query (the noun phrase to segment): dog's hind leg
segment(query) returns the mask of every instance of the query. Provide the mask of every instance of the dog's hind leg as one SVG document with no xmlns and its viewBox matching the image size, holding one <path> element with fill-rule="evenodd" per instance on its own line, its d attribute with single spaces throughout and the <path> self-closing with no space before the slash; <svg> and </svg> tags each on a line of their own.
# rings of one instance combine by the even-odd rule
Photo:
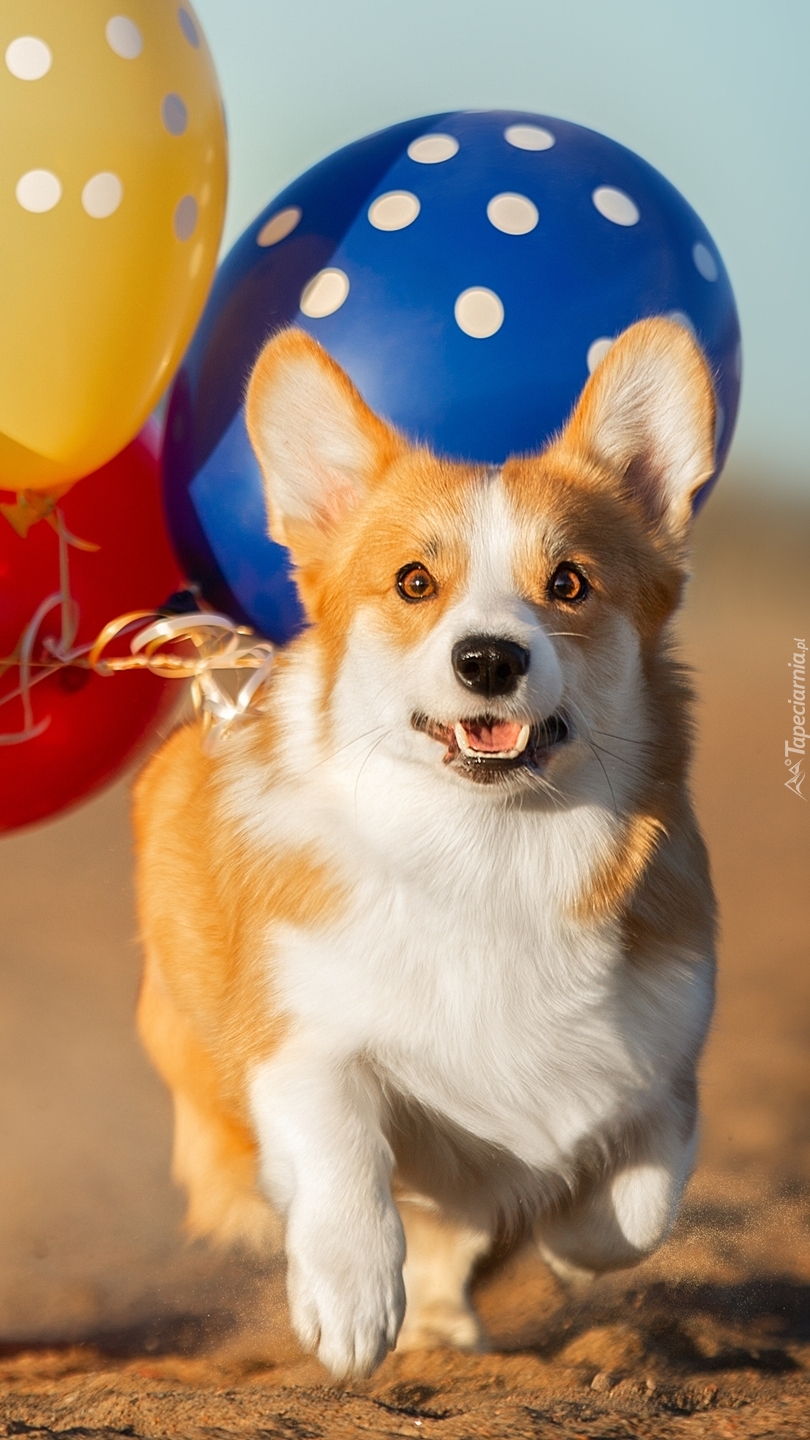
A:
<svg viewBox="0 0 810 1440">
<path fill-rule="evenodd" d="M 181 1090 L 175 1090 L 173 1095 L 175 1124 L 172 1169 L 173 1180 L 187 1192 L 188 1204 L 185 1222 L 188 1232 L 194 1236 L 206 1236 L 220 1246 L 240 1245 L 261 1254 L 281 1251 L 282 1239 L 280 1221 L 255 1185 L 255 1147 L 245 1129 L 212 1109 L 203 1109 Z"/>
<path fill-rule="evenodd" d="M 468 1288 L 473 1265 L 490 1249 L 491 1236 L 449 1218 L 431 1201 L 418 1196 L 408 1195 L 396 1200 L 405 1232 L 407 1250 L 403 1273 L 406 1295 L 406 1313 L 396 1346 L 399 1351 L 448 1346 L 470 1349 L 482 1348 L 483 1340 L 481 1329 L 469 1299 Z"/>
<path fill-rule="evenodd" d="M 186 1228 L 193 1236 L 206 1236 L 222 1245 L 240 1244 L 264 1254 L 281 1247 L 279 1220 L 256 1185 L 256 1145 L 246 1126 L 227 1111 L 220 1098 L 213 1063 L 170 997 L 154 954 L 148 954 L 138 1006 L 138 1028 L 146 1050 L 172 1092 L 174 1111 L 173 1180 L 187 1192 Z"/>
</svg>

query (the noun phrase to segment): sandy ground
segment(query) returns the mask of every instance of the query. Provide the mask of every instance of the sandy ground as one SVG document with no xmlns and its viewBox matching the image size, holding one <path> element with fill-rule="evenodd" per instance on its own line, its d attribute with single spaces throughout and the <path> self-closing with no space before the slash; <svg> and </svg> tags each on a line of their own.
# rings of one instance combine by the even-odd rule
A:
<svg viewBox="0 0 810 1440">
<path fill-rule="evenodd" d="M 491 1338 L 491 1353 L 469 1356 L 446 1351 L 389 1358 L 371 1382 L 336 1389 L 316 1363 L 300 1356 L 285 1327 L 282 1274 L 184 1245 L 179 1228 L 181 1205 L 168 1179 L 170 1133 L 168 1099 L 137 1048 L 132 1019 L 137 980 L 126 784 L 74 814 L 0 843 L 2 933 L 0 1075 L 3 1142 L 0 1148 L 0 1435 L 199 1437 L 436 1436 L 451 1440 L 475 1437 L 810 1437 L 810 968 L 808 960 L 810 805 L 783 787 L 792 640 L 810 631 L 809 516 L 742 504 L 726 481 L 698 524 L 696 570 L 683 625 L 685 651 L 697 668 L 702 701 L 695 792 L 712 853 L 723 918 L 719 1011 L 703 1069 L 704 1127 L 700 1163 L 674 1236 L 650 1263 L 570 1295 L 527 1253 L 478 1279 L 477 1300 Z"/>
</svg>

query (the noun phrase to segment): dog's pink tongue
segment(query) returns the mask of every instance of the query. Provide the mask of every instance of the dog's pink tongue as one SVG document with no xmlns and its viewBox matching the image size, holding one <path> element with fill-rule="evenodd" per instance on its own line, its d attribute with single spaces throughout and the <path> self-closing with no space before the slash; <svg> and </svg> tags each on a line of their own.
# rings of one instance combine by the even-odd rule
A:
<svg viewBox="0 0 810 1440">
<path fill-rule="evenodd" d="M 510 751 L 516 747 L 522 728 L 520 724 L 513 722 L 496 722 L 491 725 L 474 722 L 461 722 L 470 748 L 484 753 L 494 753 Z"/>
</svg>

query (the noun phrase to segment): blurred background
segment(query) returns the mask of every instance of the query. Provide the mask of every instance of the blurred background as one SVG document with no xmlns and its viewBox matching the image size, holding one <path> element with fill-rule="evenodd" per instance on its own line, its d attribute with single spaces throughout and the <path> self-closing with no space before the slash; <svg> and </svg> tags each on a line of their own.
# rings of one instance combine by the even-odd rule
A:
<svg viewBox="0 0 810 1440">
<path fill-rule="evenodd" d="M 807 492 L 810 414 L 805 398 L 810 370 L 810 189 L 806 183 L 810 106 L 810 7 L 801 0 L 685 0 L 512 0 L 500 6 L 485 0 L 295 0 L 200 0 L 196 7 L 213 51 L 225 100 L 230 142 L 230 188 L 223 249 L 227 249 L 274 194 L 321 157 L 359 137 L 412 116 L 459 108 L 525 108 L 593 127 L 634 150 L 665 174 L 698 212 L 719 246 L 735 288 L 743 333 L 744 383 L 733 457 L 738 474 L 756 475 L 756 485 Z"/>
<path fill-rule="evenodd" d="M 810 408 L 806 400 L 810 335 L 808 136 L 810 132 L 810 6 L 798 0 L 513 0 L 496 6 L 488 0 L 196 0 L 225 94 L 232 173 L 224 249 L 285 183 L 336 147 L 409 116 L 453 108 L 523 107 L 592 126 L 642 154 L 678 187 L 708 225 L 730 272 L 740 309 L 744 352 L 743 404 L 728 470 L 696 525 L 696 563 L 682 630 L 700 696 L 695 794 L 713 858 L 723 917 L 720 1005 L 704 1071 L 705 1142 L 683 1221 L 663 1257 L 635 1276 L 636 1287 L 662 1275 L 710 1278 L 729 1298 L 728 1323 L 780 1327 L 786 1354 L 805 1342 L 797 1316 L 810 1299 L 810 1127 L 810 976 L 806 895 L 810 842 L 807 800 L 784 788 L 793 641 L 810 630 Z M 136 1045 L 132 1020 L 138 976 L 126 781 L 74 813 L 0 841 L 2 912 L 0 984 L 0 1338 L 11 1343 L 94 1338 L 109 1347 L 183 1348 L 229 1324 L 250 1302 L 256 1277 L 245 1266 L 184 1247 L 178 1230 L 182 1207 L 169 1182 L 170 1119 L 167 1099 Z M 792 1289 L 772 1313 L 751 1301 L 775 1275 Z M 491 1323 L 507 1332 L 508 1296 L 492 1303 Z"/>
</svg>

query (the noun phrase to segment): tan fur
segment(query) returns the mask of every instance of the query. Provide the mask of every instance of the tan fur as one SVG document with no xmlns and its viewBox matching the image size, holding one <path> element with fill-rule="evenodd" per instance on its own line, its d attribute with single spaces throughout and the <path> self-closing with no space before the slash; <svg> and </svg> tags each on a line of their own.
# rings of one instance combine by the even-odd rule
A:
<svg viewBox="0 0 810 1440">
<path fill-rule="evenodd" d="M 449 1344 L 465 1349 L 479 1349 L 483 1343 L 482 1333 L 468 1297 L 469 1278 L 475 1264 L 490 1249 L 491 1237 L 487 1233 L 459 1223 L 440 1213 L 437 1207 L 421 1197 L 396 1196 L 405 1231 L 407 1252 L 403 1274 L 407 1298 L 406 1318 L 397 1341 L 399 1351 L 429 1349 Z"/>
<path fill-rule="evenodd" d="M 464 525 L 481 483 L 481 467 L 446 462 L 407 442 L 371 412 L 338 366 L 309 338 L 293 330 L 273 339 L 259 359 L 247 396 L 247 425 L 265 474 L 271 530 L 291 551 L 309 629 L 280 656 L 265 715 L 207 754 L 199 724 L 177 731 L 140 776 L 135 795 L 141 928 L 147 957 L 138 1020 L 145 1047 L 175 1096 L 174 1174 L 189 1194 L 189 1229 L 264 1249 L 278 1243 L 278 1225 L 257 1181 L 258 1155 L 247 1092 L 250 1076 L 283 1047 L 292 1024 L 277 997 L 273 936 L 284 926 L 326 936 L 341 922 L 353 900 L 335 862 L 325 860 L 315 845 L 259 844 L 241 821 L 231 795 L 248 775 L 257 814 L 285 781 L 282 741 L 302 720 L 273 705 L 279 685 L 298 668 L 310 675 L 320 743 L 329 756 L 331 705 L 355 617 L 371 612 L 392 653 L 405 661 L 464 593 L 470 562 Z M 686 778 L 691 743 L 689 686 L 667 650 L 666 629 L 683 591 L 688 500 L 662 503 L 667 476 L 642 472 L 648 437 L 620 444 L 611 427 L 612 406 L 621 402 L 623 380 L 645 346 L 653 385 L 657 366 L 675 354 L 701 441 L 687 457 L 694 491 L 710 472 L 713 399 L 708 372 L 689 336 L 668 322 L 649 321 L 622 336 L 589 382 L 568 427 L 541 455 L 511 458 L 503 468 L 503 486 L 522 526 L 516 564 L 520 595 L 558 646 L 587 670 L 608 644 L 618 614 L 639 638 L 653 737 L 629 759 L 639 776 L 632 799 L 571 900 L 571 918 L 597 936 L 614 923 L 627 967 L 652 965 L 679 944 L 697 965 L 711 946 L 713 906 L 706 854 L 690 808 Z M 427 1191 L 452 1197 L 445 1208 L 408 1189 L 397 1196 L 409 1248 L 404 1277 L 410 1307 L 399 1342 L 402 1349 L 445 1342 L 473 1346 L 481 1339 L 465 1292 L 471 1268 L 493 1239 L 493 1228 L 461 1217 L 465 1176 L 485 1191 L 485 1171 L 500 1164 L 495 1147 L 460 1140 L 449 1171 L 447 1133 L 419 1110 L 427 1139 L 408 1148 L 408 1123 L 400 1121 L 397 1163 Z M 324 440 L 297 491 L 292 480 L 304 462 L 285 440 L 284 415 L 304 403 L 322 411 Z M 548 580 L 563 560 L 582 566 L 595 599 L 578 609 L 549 598 Z M 438 591 L 428 604 L 403 604 L 392 579 L 410 561 L 428 564 Z M 522 1161 L 503 1155 L 502 1194 L 492 1206 L 507 1229 L 527 1178 Z M 692 1113 L 690 1056 L 685 1066 L 683 1110 Z"/>
<path fill-rule="evenodd" d="M 279 854 L 269 869 L 255 859 L 224 816 L 218 816 L 215 766 L 202 747 L 202 727 L 198 724 L 177 731 L 146 769 L 136 785 L 134 814 L 139 860 L 139 917 L 147 958 L 138 1011 L 139 1030 L 148 1053 L 175 1096 L 174 1173 L 189 1196 L 187 1223 L 193 1234 L 209 1233 L 223 1244 L 239 1240 L 255 1248 L 276 1237 L 277 1229 L 267 1205 L 256 1190 L 255 1141 L 247 1121 L 244 1081 L 251 1066 L 274 1051 L 285 1031 L 285 1017 L 272 1011 L 266 977 L 251 936 L 274 921 L 323 923 L 340 909 L 341 894 L 307 852 Z"/>
</svg>

